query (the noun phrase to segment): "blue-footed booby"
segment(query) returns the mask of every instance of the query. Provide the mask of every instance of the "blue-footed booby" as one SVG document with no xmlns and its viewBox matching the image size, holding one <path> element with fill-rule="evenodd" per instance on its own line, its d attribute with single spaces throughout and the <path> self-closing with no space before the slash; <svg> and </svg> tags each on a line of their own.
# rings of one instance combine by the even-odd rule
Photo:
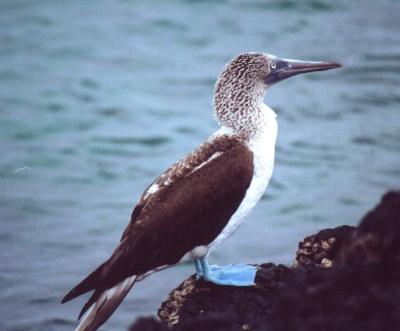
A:
<svg viewBox="0 0 400 331">
<path fill-rule="evenodd" d="M 310 62 L 279 58 L 266 53 L 245 53 L 237 56 L 226 65 L 219 77 L 214 90 L 214 114 L 221 127 L 193 152 L 173 165 L 148 186 L 133 210 L 130 222 L 123 234 L 120 243 L 110 257 L 63 298 L 63 303 L 87 292 L 94 291 L 80 313 L 79 318 L 85 314 L 76 331 L 93 331 L 102 325 L 118 306 L 135 283 L 154 272 L 175 264 L 188 257 L 194 260 L 197 277 L 220 285 L 253 286 L 257 267 L 242 264 L 225 266 L 208 265 L 207 257 L 213 249 L 236 230 L 264 193 L 272 174 L 277 133 L 276 113 L 264 103 L 264 96 L 269 87 L 275 83 L 297 74 L 336 68 L 341 65 L 331 62 Z"/>
</svg>

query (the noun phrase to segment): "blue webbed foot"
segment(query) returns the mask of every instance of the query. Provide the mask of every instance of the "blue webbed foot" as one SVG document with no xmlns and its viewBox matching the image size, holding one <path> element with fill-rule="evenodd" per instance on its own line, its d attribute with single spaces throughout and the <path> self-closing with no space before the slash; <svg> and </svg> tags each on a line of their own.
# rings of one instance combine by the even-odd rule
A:
<svg viewBox="0 0 400 331">
<path fill-rule="evenodd" d="M 204 279 L 219 285 L 242 286 L 251 286 L 255 285 L 255 280 L 257 268 L 253 266 L 245 264 L 230 264 L 232 265 L 220 266 L 214 265 L 210 265 L 209 273 L 203 277 Z"/>
<path fill-rule="evenodd" d="M 251 286 L 255 285 L 255 280 L 257 268 L 253 266 L 245 264 L 235 264 L 223 266 L 209 265 L 205 257 L 195 261 L 196 269 L 196 277 L 198 280 L 201 276 L 207 281 L 220 285 L 239 286 Z"/>
</svg>

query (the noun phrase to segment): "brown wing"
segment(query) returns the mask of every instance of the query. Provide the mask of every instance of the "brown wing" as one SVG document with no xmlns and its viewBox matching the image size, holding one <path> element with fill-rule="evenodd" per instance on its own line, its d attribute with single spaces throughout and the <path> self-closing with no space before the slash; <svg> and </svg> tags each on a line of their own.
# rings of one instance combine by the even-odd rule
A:
<svg viewBox="0 0 400 331">
<path fill-rule="evenodd" d="M 234 136 L 228 136 L 224 135 L 215 138 L 208 141 L 203 144 L 193 152 L 172 166 L 147 187 L 142 196 L 139 202 L 135 207 L 132 213 L 130 222 L 123 234 L 121 240 L 122 241 L 125 236 L 130 233 L 133 226 L 138 219 L 144 206 L 155 201 L 158 203 L 159 198 L 159 194 L 151 194 L 151 188 L 157 185 L 160 190 L 162 190 L 178 182 L 183 178 L 191 174 L 201 166 L 203 165 L 220 154 L 237 147 L 244 148 L 246 149 L 240 137 Z"/>
<path fill-rule="evenodd" d="M 206 245 L 212 242 L 223 229 L 240 204 L 250 184 L 253 173 L 253 155 L 244 145 L 237 145 L 219 154 L 194 171 L 167 186 L 163 187 L 144 203 L 137 212 L 119 247 L 112 256 L 107 274 L 107 284 L 112 285 L 131 275 L 140 275 L 159 266 L 177 263 L 187 252 L 199 245 Z M 115 279 L 115 268 L 119 269 L 122 273 Z"/>
<path fill-rule="evenodd" d="M 214 142 L 209 148 L 204 147 L 203 158 L 183 170 L 182 164 L 178 163 L 157 180 L 160 186 L 159 190 L 152 194 L 144 193 L 143 197 L 132 213 L 132 219 L 123 236 L 120 244 L 109 259 L 90 275 L 66 296 L 64 302 L 92 289 L 96 290 L 90 301 L 95 301 L 100 293 L 106 289 L 110 288 L 132 275 L 140 275 L 159 266 L 177 263 L 187 252 L 199 245 L 206 245 L 212 242 L 223 229 L 240 204 L 250 184 L 253 174 L 253 155 L 244 144 L 234 140 L 230 144 Z M 181 174 L 177 175 L 177 170 L 181 169 Z"/>
</svg>

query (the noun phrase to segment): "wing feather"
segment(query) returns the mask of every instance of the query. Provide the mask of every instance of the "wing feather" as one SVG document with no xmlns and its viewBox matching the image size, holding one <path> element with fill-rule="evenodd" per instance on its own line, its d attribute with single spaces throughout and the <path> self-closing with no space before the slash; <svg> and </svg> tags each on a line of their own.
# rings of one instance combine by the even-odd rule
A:
<svg viewBox="0 0 400 331">
<path fill-rule="evenodd" d="M 91 290 L 96 290 L 83 309 L 83 313 L 95 304 L 88 316 L 93 317 L 93 310 L 101 319 L 96 318 L 96 326 L 98 321 L 104 322 L 121 301 L 133 284 L 135 279 L 147 274 L 153 270 L 161 269 L 176 263 L 188 252 L 197 246 L 210 244 L 223 229 L 242 201 L 251 182 L 253 174 L 253 154 L 241 140 L 235 137 L 219 137 L 204 144 L 197 150 L 170 168 L 147 188 L 132 213 L 130 222 L 123 234 L 120 243 L 108 260 L 66 295 L 64 302 Z M 106 308 L 100 305 L 103 297 L 111 290 L 128 279 L 132 280 L 119 288 L 124 289 L 113 299 L 108 299 Z"/>
<path fill-rule="evenodd" d="M 128 268 L 125 264 L 126 276 L 135 274 L 139 275 L 162 265 L 174 264 L 180 260 L 182 256 L 196 246 L 209 244 L 220 233 L 240 204 L 251 182 L 253 174 L 253 156 L 250 150 L 243 144 L 236 142 L 224 149 L 216 148 L 203 159 L 192 163 L 191 168 L 183 168 L 179 164 L 172 168 L 155 182 L 159 185 L 159 189 L 153 194 L 144 193 L 142 199 L 134 210 L 131 221 L 123 236 L 124 241 L 123 248 L 118 248 L 119 253 L 113 258 L 115 265 L 117 260 L 124 261 L 131 261 Z M 181 175 L 176 176 L 177 168 Z M 168 185 L 162 185 L 166 180 Z M 116 278 L 114 282 L 122 281 Z"/>
</svg>

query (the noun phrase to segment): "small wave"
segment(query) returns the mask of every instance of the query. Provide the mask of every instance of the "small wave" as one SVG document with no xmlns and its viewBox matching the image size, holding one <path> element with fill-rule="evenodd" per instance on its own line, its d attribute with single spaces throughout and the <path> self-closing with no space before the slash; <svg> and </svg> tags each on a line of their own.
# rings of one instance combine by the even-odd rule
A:
<svg viewBox="0 0 400 331">
<path fill-rule="evenodd" d="M 175 130 L 177 133 L 186 134 L 193 134 L 198 132 L 195 127 L 184 126 L 180 126 L 175 129 Z"/>
<path fill-rule="evenodd" d="M 131 157 L 135 154 L 130 150 L 129 150 L 118 148 L 113 148 L 95 147 L 91 147 L 89 150 L 91 153 L 99 155 L 110 156 L 122 156 Z"/>
<path fill-rule="evenodd" d="M 25 18 L 26 23 L 43 27 L 47 27 L 52 25 L 53 24 L 53 20 L 49 17 L 43 16 L 29 16 Z"/>
<path fill-rule="evenodd" d="M 354 137 L 352 140 L 353 143 L 359 145 L 370 145 L 368 146 L 376 145 L 377 143 L 377 142 L 374 138 L 366 136 L 356 136 L 358 137 Z"/>
<path fill-rule="evenodd" d="M 400 60 L 400 54 L 395 53 L 393 54 L 386 54 L 380 53 L 382 54 L 371 53 L 368 53 L 364 54 L 364 59 L 367 61 L 381 61 L 390 62 L 388 61 L 399 62 Z"/>
<path fill-rule="evenodd" d="M 119 115 L 125 112 L 124 109 L 117 107 L 105 107 L 107 108 L 102 108 L 98 110 L 97 109 L 97 113 L 101 115 L 101 116 L 108 117 L 114 117 Z"/>
<path fill-rule="evenodd" d="M 249 1 L 243 2 L 242 6 L 249 8 L 269 10 L 296 11 L 300 10 L 307 11 L 330 11 L 335 10 L 330 1 L 314 0 L 303 1 L 289 0 L 285 0 L 281 1 L 275 0 L 277 1 Z"/>
<path fill-rule="evenodd" d="M 124 137 L 99 137 L 95 138 L 95 142 L 99 142 L 104 143 L 122 145 L 133 145 L 154 146 L 158 146 L 166 144 L 171 141 L 170 140 L 169 138 L 161 136 L 149 137 L 130 137 L 126 136 Z"/>
<path fill-rule="evenodd" d="M 31 200 L 32 201 L 26 201 L 20 204 L 20 208 L 28 215 L 37 215 L 42 216 L 51 215 L 52 211 L 48 208 L 44 207 L 47 205 L 43 204 L 39 204 L 39 202 Z"/>
<path fill-rule="evenodd" d="M 389 73 L 391 74 L 396 73 L 400 73 L 400 65 L 397 63 L 386 62 L 386 63 L 362 65 L 352 66 L 353 67 L 348 67 L 343 71 L 343 75 L 360 75 L 360 74 L 364 76 L 370 74 L 378 74 Z"/>
<path fill-rule="evenodd" d="M 180 31 L 187 31 L 188 29 L 188 27 L 186 25 L 176 21 L 170 19 L 164 18 L 160 18 L 162 19 L 157 19 L 151 22 L 152 25 L 165 29 L 170 29 Z"/>
<path fill-rule="evenodd" d="M 18 81 L 22 79 L 23 79 L 23 77 L 21 73 L 19 73 L 15 70 L 10 68 L 11 69 L 5 69 L 0 71 L 0 77 L 1 81 Z"/>
<path fill-rule="evenodd" d="M 400 150 L 400 143 L 399 145 L 400 138 L 400 134 L 397 132 L 383 132 L 380 136 L 378 141 L 380 146 L 388 150 L 399 152 Z"/>
<path fill-rule="evenodd" d="M 281 157 L 277 157 L 277 164 L 278 162 L 284 165 L 296 167 L 309 167 L 313 168 L 318 165 L 318 164 L 317 160 L 313 161 L 309 160 L 300 160 L 286 159 Z"/>
<path fill-rule="evenodd" d="M 291 145 L 296 148 L 298 148 L 314 150 L 324 151 L 332 149 L 330 148 L 332 147 L 326 144 L 321 144 L 303 141 L 297 140 L 295 141 L 293 141 Z"/>
<path fill-rule="evenodd" d="M 183 43 L 194 48 L 202 48 L 210 45 L 213 40 L 212 36 L 209 36 L 205 37 L 194 37 L 186 38 L 182 39 Z"/>
<path fill-rule="evenodd" d="M 81 78 L 80 85 L 83 87 L 87 89 L 93 90 L 97 90 L 99 87 L 99 83 L 92 79 L 88 78 L 83 78 L 82 80 Z"/>
<path fill-rule="evenodd" d="M 305 210 L 309 208 L 309 206 L 305 204 L 297 203 L 293 203 L 295 204 L 290 204 L 283 207 L 279 209 L 279 213 L 282 214 L 288 214 L 302 210 Z"/>
<path fill-rule="evenodd" d="M 339 199 L 339 202 L 344 205 L 357 205 L 361 203 L 357 200 L 353 198 L 349 197 L 343 197 Z"/>
<path fill-rule="evenodd" d="M 108 170 L 103 169 L 99 169 L 97 172 L 97 175 L 102 179 L 107 180 L 111 180 L 111 181 L 116 179 L 120 177 L 114 172 L 112 172 Z"/>
<path fill-rule="evenodd" d="M 51 318 L 53 319 L 49 319 L 43 322 L 43 324 L 48 326 L 52 325 L 57 326 L 74 326 L 76 325 L 76 321 L 68 319 L 58 318 Z"/>
<path fill-rule="evenodd" d="M 166 84 L 180 86 L 199 86 L 210 87 L 214 86 L 215 82 L 215 78 L 213 77 L 206 77 L 202 78 L 189 78 L 185 79 L 179 78 L 168 78 L 164 81 Z"/>
<path fill-rule="evenodd" d="M 73 184 L 84 185 L 88 185 L 88 186 L 93 184 L 93 180 L 91 178 L 84 176 L 74 176 L 62 175 L 64 176 L 59 176 L 55 178 L 55 182 L 63 184 Z"/>
<path fill-rule="evenodd" d="M 30 304 L 45 304 L 53 302 L 55 300 L 54 297 L 46 297 L 44 298 L 34 298 L 30 300 L 29 301 Z"/>
<path fill-rule="evenodd" d="M 262 201 L 269 201 L 276 200 L 277 198 L 277 196 L 270 193 L 264 193 L 261 198 Z"/>
<path fill-rule="evenodd" d="M 370 93 L 364 93 L 361 95 L 353 97 L 347 97 L 346 99 L 358 105 L 372 106 L 382 108 L 384 106 L 394 105 L 394 106 L 399 104 L 400 102 L 400 95 L 393 93 L 384 93 L 380 94 L 376 93 Z"/>
<path fill-rule="evenodd" d="M 39 132 L 35 131 L 31 131 L 26 130 L 22 131 L 21 131 L 14 134 L 13 138 L 17 141 L 24 141 L 31 140 L 36 138 L 40 135 Z"/>
<path fill-rule="evenodd" d="M 269 185 L 270 187 L 275 189 L 282 190 L 286 189 L 286 186 L 280 182 L 273 178 L 272 177 Z"/>
<path fill-rule="evenodd" d="M 54 102 L 52 102 L 46 105 L 46 110 L 52 113 L 56 113 L 60 112 L 65 111 L 65 109 L 64 105 Z"/>
</svg>

